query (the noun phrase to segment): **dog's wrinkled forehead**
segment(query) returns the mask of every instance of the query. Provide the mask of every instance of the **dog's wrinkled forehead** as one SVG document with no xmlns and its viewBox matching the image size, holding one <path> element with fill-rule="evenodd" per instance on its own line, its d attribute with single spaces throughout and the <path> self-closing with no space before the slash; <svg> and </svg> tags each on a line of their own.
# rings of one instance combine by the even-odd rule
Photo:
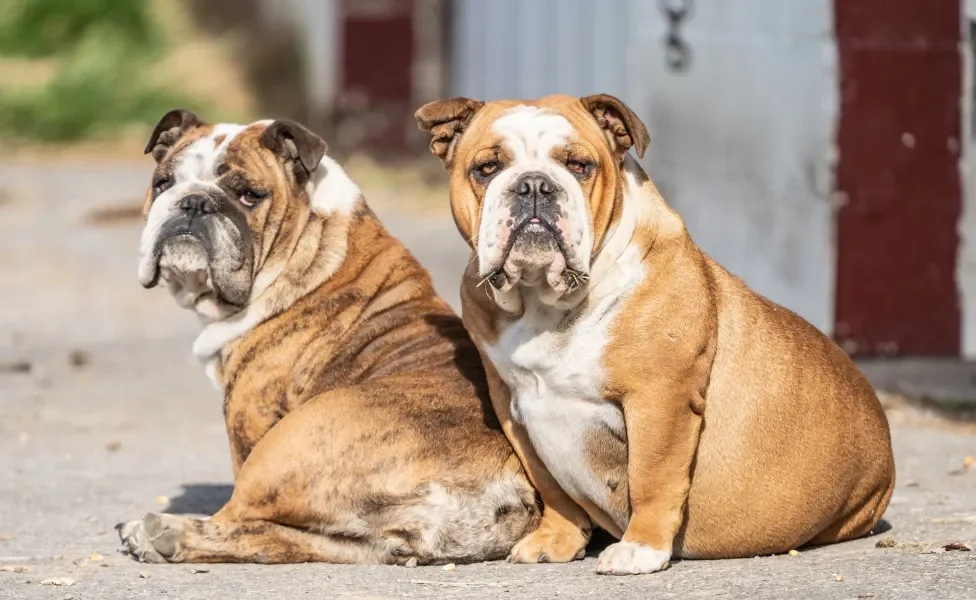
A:
<svg viewBox="0 0 976 600">
<path fill-rule="evenodd" d="M 174 177 L 179 183 L 193 181 L 211 182 L 216 180 L 218 163 L 226 153 L 228 146 L 247 126 L 232 124 L 217 124 L 209 134 L 193 141 L 174 157 Z"/>
<path fill-rule="evenodd" d="M 502 144 L 511 152 L 513 159 L 517 162 L 545 159 L 552 153 L 553 149 L 564 146 L 574 135 L 575 129 L 568 119 L 559 113 L 543 107 L 521 105 L 506 110 L 492 123 L 491 131 L 499 137 Z"/>
<path fill-rule="evenodd" d="M 191 140 L 181 148 L 174 149 L 171 159 L 173 167 L 173 176 L 175 184 L 192 183 L 214 184 L 220 176 L 219 170 L 235 140 L 239 140 L 243 133 L 253 128 L 263 129 L 272 121 L 260 121 L 249 125 L 244 125 L 227 123 L 214 125 L 211 130 L 202 136 Z"/>
</svg>

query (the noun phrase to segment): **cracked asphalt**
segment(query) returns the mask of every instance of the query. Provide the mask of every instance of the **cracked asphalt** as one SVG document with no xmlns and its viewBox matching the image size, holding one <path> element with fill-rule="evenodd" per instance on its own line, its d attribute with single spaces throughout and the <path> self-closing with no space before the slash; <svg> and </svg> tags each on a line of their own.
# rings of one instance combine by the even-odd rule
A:
<svg viewBox="0 0 976 600">
<path fill-rule="evenodd" d="M 640 577 L 603 577 L 593 574 L 595 558 L 564 565 L 519 566 L 502 563 L 418 568 L 321 565 L 146 565 L 121 554 L 114 524 L 153 511 L 212 513 L 230 496 L 231 474 L 219 397 L 189 353 L 197 324 L 161 291 L 143 291 L 135 277 L 139 222 L 132 214 L 150 174 L 147 162 L 111 164 L 0 164 L 0 537 L 0 598 L 60 599 L 171 598 L 185 599 L 252 598 L 500 598 L 907 598 L 976 599 L 976 552 L 943 549 L 956 541 L 976 547 L 976 467 L 965 468 L 965 457 L 976 455 L 976 425 L 940 416 L 894 398 L 889 400 L 899 481 L 885 520 L 890 528 L 869 538 L 787 555 L 737 560 L 677 562 L 666 572 Z M 447 214 L 419 216 L 396 202 L 396 192 L 365 189 L 375 210 L 432 271 L 441 294 L 457 305 L 457 278 L 468 256 Z"/>
</svg>

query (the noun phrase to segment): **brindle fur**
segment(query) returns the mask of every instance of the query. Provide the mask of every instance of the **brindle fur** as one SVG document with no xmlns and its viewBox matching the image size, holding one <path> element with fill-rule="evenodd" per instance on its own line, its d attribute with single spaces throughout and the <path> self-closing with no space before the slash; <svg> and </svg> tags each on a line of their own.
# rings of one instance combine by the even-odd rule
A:
<svg viewBox="0 0 976 600">
<path fill-rule="evenodd" d="M 177 562 L 247 562 L 270 563 L 319 562 L 403 564 L 414 558 L 420 564 L 503 559 L 514 543 L 537 525 L 539 514 L 535 494 L 492 413 L 480 357 L 458 318 L 435 293 L 429 275 L 402 244 L 389 235 L 360 198 L 351 212 L 324 215 L 312 210 L 302 174 L 295 165 L 303 149 L 291 157 L 261 145 L 266 123 L 244 129 L 228 146 L 221 169 L 249 174 L 274 192 L 267 206 L 247 212 L 255 259 L 252 284 L 268 273 L 279 273 L 265 289 L 252 292 L 250 309 L 260 305 L 264 311 L 262 322 L 225 346 L 216 359 L 216 378 L 224 391 L 224 409 L 235 477 L 232 499 L 209 520 L 154 513 L 119 527 L 124 544 L 142 560 Z M 181 119 L 192 124 L 163 149 L 155 138 L 150 144 L 162 172 L 170 172 L 183 149 L 212 131 L 193 119 Z"/>
</svg>

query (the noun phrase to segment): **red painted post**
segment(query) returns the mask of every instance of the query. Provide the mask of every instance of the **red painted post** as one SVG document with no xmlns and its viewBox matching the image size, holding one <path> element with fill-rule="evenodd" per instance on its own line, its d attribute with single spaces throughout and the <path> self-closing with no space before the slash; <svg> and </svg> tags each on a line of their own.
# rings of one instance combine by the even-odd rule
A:
<svg viewBox="0 0 976 600">
<path fill-rule="evenodd" d="M 834 337 L 853 355 L 958 356 L 961 336 L 960 295 L 956 279 L 956 264 L 959 241 L 957 230 L 962 210 L 962 184 L 959 169 L 962 128 L 961 102 L 962 68 L 960 45 L 963 12 L 959 0 L 835 0 L 835 27 L 840 77 L 840 120 L 837 131 L 839 159 L 835 178 L 840 204 L 836 218 L 837 271 Z"/>
</svg>

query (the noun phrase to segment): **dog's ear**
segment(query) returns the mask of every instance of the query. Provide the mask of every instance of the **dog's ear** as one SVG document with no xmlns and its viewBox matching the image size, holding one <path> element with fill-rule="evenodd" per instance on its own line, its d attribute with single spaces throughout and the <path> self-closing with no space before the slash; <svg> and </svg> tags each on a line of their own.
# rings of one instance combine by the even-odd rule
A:
<svg viewBox="0 0 976 600">
<path fill-rule="evenodd" d="M 647 128 L 637 115 L 623 102 L 614 96 L 603 94 L 597 94 L 581 98 L 582 104 L 595 118 L 605 133 L 613 149 L 622 157 L 633 146 L 639 158 L 643 156 L 650 140 Z"/>
<path fill-rule="evenodd" d="M 158 164 L 165 157 L 170 148 L 187 132 L 207 124 L 191 111 L 184 109 L 175 109 L 165 114 L 156 125 L 151 135 L 144 152 L 146 154 L 151 154 Z"/>
<path fill-rule="evenodd" d="M 291 165 L 297 181 L 301 183 L 308 181 L 327 151 L 327 144 L 323 139 L 302 125 L 290 119 L 279 119 L 270 124 L 260 136 L 260 143 L 277 155 L 284 165 Z"/>
<path fill-rule="evenodd" d="M 421 129 L 430 133 L 432 137 L 429 146 L 432 153 L 440 158 L 449 169 L 457 143 L 468 124 L 479 109 L 484 106 L 484 102 L 462 97 L 448 99 L 431 102 L 421 107 L 415 112 L 415 116 Z"/>
</svg>

